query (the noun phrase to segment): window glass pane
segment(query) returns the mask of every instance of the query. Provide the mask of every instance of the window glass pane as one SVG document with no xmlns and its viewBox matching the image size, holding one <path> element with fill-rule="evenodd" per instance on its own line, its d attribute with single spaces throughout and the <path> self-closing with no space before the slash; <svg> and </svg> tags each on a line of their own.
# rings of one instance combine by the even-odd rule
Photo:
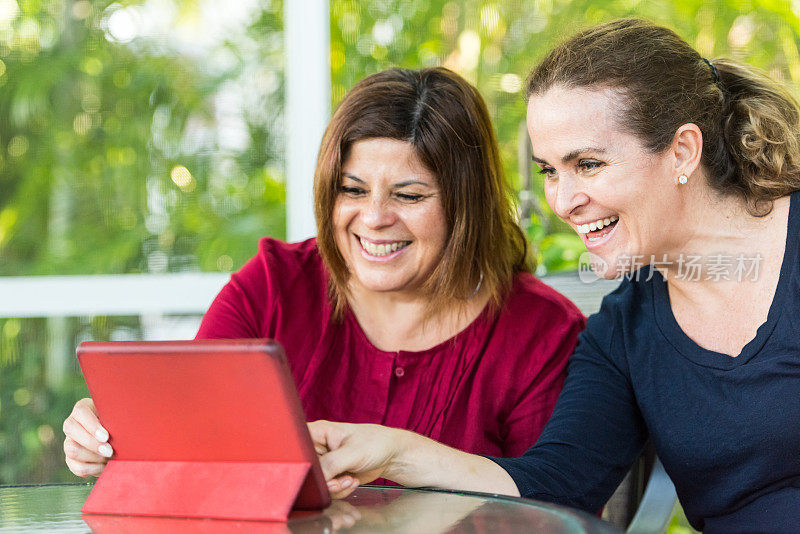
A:
<svg viewBox="0 0 800 534">
<path fill-rule="evenodd" d="M 0 276 L 233 271 L 254 253 L 259 236 L 284 237 L 283 72 L 282 2 L 265 0 L 147 0 L 122 2 L 74 0 L 0 0 Z M 76 400 L 87 394 L 73 353 L 78 342 L 89 339 L 193 338 L 200 317 L 144 317 L 0 319 L 0 484 L 76 480 L 64 467 L 61 424 Z"/>
<path fill-rule="evenodd" d="M 1 274 L 72 274 L 232 270 L 252 254 L 258 235 L 284 235 L 282 132 L 283 66 L 280 2 L 206 0 L 195 2 L 164 0 L 119 3 L 78 1 L 20 2 L 3 0 L 0 24 L 0 148 L 0 228 Z"/>
</svg>

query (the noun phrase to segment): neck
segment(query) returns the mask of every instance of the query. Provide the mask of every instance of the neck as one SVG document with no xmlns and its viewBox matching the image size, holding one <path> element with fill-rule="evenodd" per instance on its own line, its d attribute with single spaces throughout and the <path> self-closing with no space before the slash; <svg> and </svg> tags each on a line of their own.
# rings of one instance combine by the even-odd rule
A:
<svg viewBox="0 0 800 534">
<path fill-rule="evenodd" d="M 789 196 L 776 200 L 772 212 L 763 217 L 756 217 L 748 213 L 744 202 L 734 197 L 722 197 L 703 186 L 705 190 L 695 194 L 688 194 L 683 208 L 676 216 L 675 237 L 664 250 L 654 255 L 657 261 L 667 258 L 665 266 L 656 265 L 674 290 L 686 289 L 695 292 L 703 286 L 715 291 L 725 291 L 727 285 L 755 281 L 752 270 L 779 269 L 785 248 L 786 226 L 789 204 Z M 703 274 L 697 279 L 685 276 L 688 261 L 698 262 L 703 265 Z M 748 270 L 751 276 L 746 276 L 742 273 L 728 277 L 717 274 L 724 270 L 723 265 L 731 275 L 738 268 Z"/>
<path fill-rule="evenodd" d="M 490 295 L 481 287 L 473 297 L 466 300 L 453 301 L 432 313 L 429 308 L 429 297 L 421 295 L 397 292 L 375 292 L 351 286 L 347 302 L 368 338 L 377 348 L 387 351 L 409 350 L 416 351 L 428 349 L 452 337 L 469 325 L 481 312 L 487 303 Z"/>
<path fill-rule="evenodd" d="M 357 316 L 368 314 L 374 316 L 419 319 L 420 325 L 427 311 L 428 298 L 415 292 L 397 292 L 393 291 L 383 292 L 371 291 L 351 283 L 348 296 L 348 303 Z"/>
</svg>

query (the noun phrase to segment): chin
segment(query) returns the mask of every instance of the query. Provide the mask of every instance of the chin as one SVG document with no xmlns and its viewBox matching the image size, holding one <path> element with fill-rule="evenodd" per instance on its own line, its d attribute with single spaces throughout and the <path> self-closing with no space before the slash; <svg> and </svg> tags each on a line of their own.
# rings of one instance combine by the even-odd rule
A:
<svg viewBox="0 0 800 534">
<path fill-rule="evenodd" d="M 403 290 L 406 284 L 401 281 L 392 280 L 388 280 L 384 278 L 359 277 L 355 277 L 357 283 L 365 290 L 376 293 L 386 293 Z"/>
</svg>

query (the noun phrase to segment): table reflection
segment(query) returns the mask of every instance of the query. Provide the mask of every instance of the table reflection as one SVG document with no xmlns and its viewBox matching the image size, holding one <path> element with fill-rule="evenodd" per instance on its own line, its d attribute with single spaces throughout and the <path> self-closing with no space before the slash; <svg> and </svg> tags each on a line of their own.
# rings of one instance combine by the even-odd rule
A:
<svg viewBox="0 0 800 534">
<path fill-rule="evenodd" d="M 178 532 L 192 534 L 221 534 L 245 532 L 263 534 L 348 532 L 353 533 L 377 532 L 398 533 L 501 533 L 528 532 L 613 534 L 619 531 L 594 517 L 567 509 L 531 501 L 480 494 L 372 486 L 361 487 L 345 500 L 336 501 L 323 512 L 293 512 L 287 523 L 225 520 L 101 515 L 81 515 L 79 510 L 90 490 L 89 484 L 0 487 L 0 533 L 30 531 L 158 534 Z"/>
</svg>

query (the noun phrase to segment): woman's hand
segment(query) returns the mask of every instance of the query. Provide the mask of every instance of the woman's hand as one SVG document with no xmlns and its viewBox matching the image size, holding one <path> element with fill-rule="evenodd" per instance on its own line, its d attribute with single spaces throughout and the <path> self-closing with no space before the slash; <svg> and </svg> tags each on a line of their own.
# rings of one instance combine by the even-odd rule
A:
<svg viewBox="0 0 800 534">
<path fill-rule="evenodd" d="M 63 425 L 63 430 L 65 434 L 64 449 L 68 468 L 75 474 L 82 477 L 91 476 L 99 476 L 114 451 L 108 443 L 109 433 L 101 426 L 92 398 L 83 398 L 76 403 L 71 414 L 65 421 Z"/>
<path fill-rule="evenodd" d="M 408 432 L 378 425 L 337 423 L 321 420 L 307 424 L 317 452 L 320 456 L 320 463 L 331 493 L 334 498 L 344 498 L 360 485 L 388 475 L 387 471 L 392 461 L 399 452 L 403 441 L 401 435 Z"/>
<path fill-rule="evenodd" d="M 423 486 L 519 496 L 519 492 L 511 476 L 496 463 L 486 458 L 457 450 L 410 431 L 369 424 L 353 424 L 316 421 L 308 425 L 330 493 L 335 498 L 344 498 L 355 490 L 359 484 L 367 483 L 377 478 L 382 477 L 406 486 Z"/>
</svg>

